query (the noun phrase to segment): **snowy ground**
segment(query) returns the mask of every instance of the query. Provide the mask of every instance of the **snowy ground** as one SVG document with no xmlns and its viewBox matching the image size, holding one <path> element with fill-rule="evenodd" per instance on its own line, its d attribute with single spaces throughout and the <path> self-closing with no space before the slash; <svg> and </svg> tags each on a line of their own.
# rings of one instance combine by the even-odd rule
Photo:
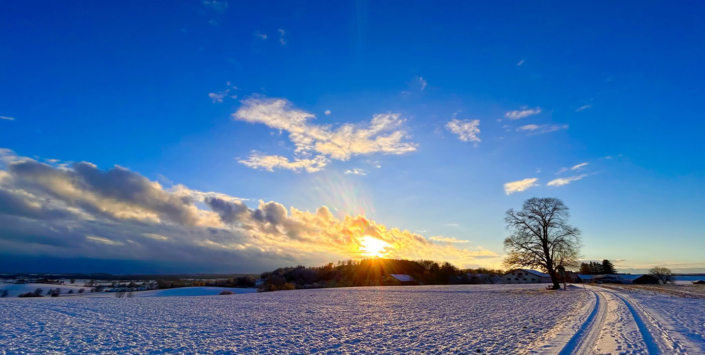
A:
<svg viewBox="0 0 705 355">
<path fill-rule="evenodd" d="M 151 354 L 192 353 L 236 354 L 243 353 L 281 354 L 336 353 L 390 353 L 423 354 L 431 353 L 552 354 L 705 354 L 705 300 L 676 298 L 664 295 L 617 291 L 598 287 L 573 287 L 566 291 L 555 292 L 542 290 L 546 285 L 467 285 L 303 290 L 202 297 L 122 298 L 70 298 L 14 299 L 0 300 L 0 354 L 61 353 L 147 353 Z"/>
<path fill-rule="evenodd" d="M 60 297 L 77 297 L 88 298 L 99 297 L 103 298 L 110 297 L 115 297 L 115 292 L 106 292 L 90 293 L 90 287 L 71 285 L 32 284 L 31 284 L 0 284 L 0 290 L 7 290 L 9 299 L 17 296 L 22 293 L 33 292 L 38 288 L 42 289 L 45 298 L 49 291 L 58 288 L 62 291 Z M 217 295 L 222 291 L 229 291 L 234 294 L 251 293 L 257 292 L 255 288 L 236 288 L 214 287 L 183 287 L 183 288 L 137 291 L 133 292 L 133 297 L 169 297 L 192 296 L 210 296 Z M 79 289 L 84 289 L 83 296 L 78 293 Z M 72 294 L 67 293 L 71 290 L 73 290 Z"/>
</svg>

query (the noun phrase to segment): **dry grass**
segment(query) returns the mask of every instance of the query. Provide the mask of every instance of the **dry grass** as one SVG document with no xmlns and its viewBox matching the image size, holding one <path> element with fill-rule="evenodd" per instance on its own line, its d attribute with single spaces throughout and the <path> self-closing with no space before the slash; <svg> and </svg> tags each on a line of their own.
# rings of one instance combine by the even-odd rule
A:
<svg viewBox="0 0 705 355">
<path fill-rule="evenodd" d="M 675 284 L 661 285 L 612 285 L 602 284 L 601 287 L 630 291 L 645 291 L 654 292 L 687 298 L 705 298 L 705 285 L 679 285 Z"/>
</svg>

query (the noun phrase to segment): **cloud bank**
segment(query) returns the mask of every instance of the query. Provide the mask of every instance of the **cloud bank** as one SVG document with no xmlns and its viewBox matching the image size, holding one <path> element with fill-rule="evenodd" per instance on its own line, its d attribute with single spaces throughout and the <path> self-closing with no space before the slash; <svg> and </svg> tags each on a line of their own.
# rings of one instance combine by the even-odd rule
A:
<svg viewBox="0 0 705 355">
<path fill-rule="evenodd" d="M 5 255 L 35 257 L 92 258 L 141 262 L 177 262 L 188 272 L 188 264 L 201 265 L 200 270 L 217 272 L 260 271 L 283 266 L 300 264 L 315 265 L 330 261 L 365 257 L 361 242 L 366 237 L 376 238 L 390 245 L 384 257 L 447 260 L 459 266 L 485 264 L 498 257 L 496 253 L 479 247 L 457 248 L 446 240 L 439 244 L 409 231 L 385 226 L 360 215 L 349 215 L 336 218 L 325 205 L 313 212 L 284 207 L 281 203 L 260 201 L 256 206 L 248 206 L 245 200 L 217 192 L 204 192 L 177 185 L 167 189 L 159 183 L 120 166 L 105 170 L 85 161 L 68 166 L 55 166 L 18 156 L 6 149 L 0 151 L 0 249 Z"/>
</svg>

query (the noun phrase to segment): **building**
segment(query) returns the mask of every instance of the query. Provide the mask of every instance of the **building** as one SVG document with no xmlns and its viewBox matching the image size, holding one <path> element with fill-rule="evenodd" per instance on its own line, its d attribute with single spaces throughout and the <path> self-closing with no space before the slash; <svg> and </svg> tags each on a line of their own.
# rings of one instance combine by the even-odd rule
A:
<svg viewBox="0 0 705 355">
<path fill-rule="evenodd" d="M 515 269 L 502 276 L 501 279 L 503 283 L 512 284 L 539 283 L 551 283 L 551 279 L 549 275 L 544 273 L 539 272 L 534 270 L 526 269 Z"/>
<path fill-rule="evenodd" d="M 408 275 L 404 274 L 389 274 L 382 279 L 383 284 L 390 285 L 418 285 L 419 283 L 412 277 Z"/>
</svg>

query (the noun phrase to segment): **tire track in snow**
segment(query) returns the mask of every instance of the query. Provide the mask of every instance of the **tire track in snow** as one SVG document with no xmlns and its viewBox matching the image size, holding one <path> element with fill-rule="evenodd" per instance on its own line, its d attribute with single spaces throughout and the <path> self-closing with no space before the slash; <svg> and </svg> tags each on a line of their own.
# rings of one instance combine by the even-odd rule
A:
<svg viewBox="0 0 705 355">
<path fill-rule="evenodd" d="M 659 354 L 664 353 L 660 350 L 663 348 L 667 354 L 687 354 L 687 352 L 682 348 L 678 342 L 674 340 L 657 320 L 653 317 L 639 304 L 619 294 L 619 292 L 612 291 L 610 293 L 621 300 L 627 307 L 635 321 L 645 343 L 649 354 Z M 658 337 L 653 334 L 652 328 L 658 332 Z"/>
<path fill-rule="evenodd" d="M 602 293 L 590 290 L 595 297 L 595 304 L 589 316 L 558 354 L 560 355 L 581 354 L 586 354 L 591 351 L 595 344 L 603 327 L 607 312 L 607 306 L 605 297 Z"/>
</svg>

